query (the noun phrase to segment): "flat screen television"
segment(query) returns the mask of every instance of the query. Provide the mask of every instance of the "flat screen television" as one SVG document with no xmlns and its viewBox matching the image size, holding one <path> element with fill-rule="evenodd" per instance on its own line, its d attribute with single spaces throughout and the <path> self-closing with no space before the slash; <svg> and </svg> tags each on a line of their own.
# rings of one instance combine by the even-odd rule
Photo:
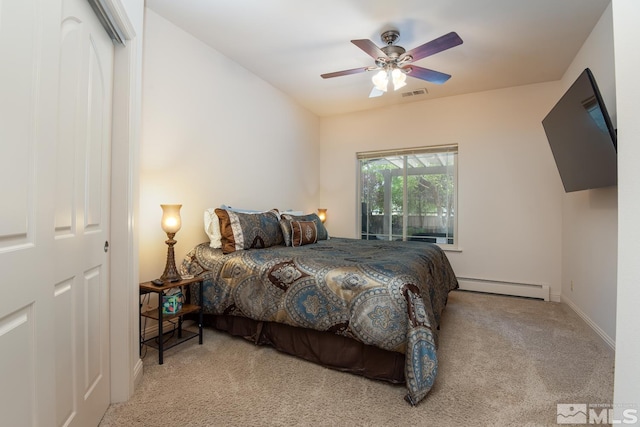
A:
<svg viewBox="0 0 640 427">
<path fill-rule="evenodd" d="M 542 121 L 565 191 L 571 192 L 617 185 L 617 145 L 616 132 L 612 124 L 592 72 L 587 67 Z"/>
</svg>

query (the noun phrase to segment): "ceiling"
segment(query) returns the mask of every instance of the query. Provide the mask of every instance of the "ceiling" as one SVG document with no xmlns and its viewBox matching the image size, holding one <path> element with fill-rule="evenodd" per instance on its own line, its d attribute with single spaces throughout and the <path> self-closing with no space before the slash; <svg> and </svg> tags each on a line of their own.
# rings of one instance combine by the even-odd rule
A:
<svg viewBox="0 0 640 427">
<path fill-rule="evenodd" d="M 324 0 L 320 1 L 278 0 L 145 0 L 148 7 L 280 90 L 317 115 L 326 116 L 442 97 L 555 80 L 559 80 L 611 0 Z M 408 50 L 455 30 L 462 39 L 463 44 L 415 62 L 419 66 L 450 74 L 452 78 L 441 86 L 409 77 L 406 86 L 397 92 L 391 90 L 379 98 L 368 98 L 373 73 L 369 72 L 322 80 L 319 74 L 374 65 L 373 59 L 349 41 L 355 39 L 369 39 L 381 47 L 380 33 L 389 29 L 400 30 L 400 38 L 396 43 Z M 427 95 L 402 97 L 400 93 L 427 88 Z"/>
</svg>

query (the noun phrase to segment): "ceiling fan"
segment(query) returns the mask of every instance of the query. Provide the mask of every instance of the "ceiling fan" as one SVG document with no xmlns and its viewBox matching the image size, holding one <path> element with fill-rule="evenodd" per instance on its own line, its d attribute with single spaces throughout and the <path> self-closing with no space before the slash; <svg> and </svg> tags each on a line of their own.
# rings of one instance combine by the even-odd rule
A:
<svg viewBox="0 0 640 427">
<path fill-rule="evenodd" d="M 390 30 L 382 33 L 381 38 L 386 45 L 380 48 L 375 45 L 372 41 L 367 39 L 352 40 L 350 41 L 375 60 L 375 66 L 364 67 L 322 74 L 322 78 L 330 78 L 370 71 L 379 71 L 371 78 L 374 85 L 369 97 L 380 96 L 387 91 L 388 83 L 393 81 L 394 91 L 406 85 L 406 75 L 437 84 L 444 84 L 451 76 L 447 74 L 417 66 L 411 63 L 464 43 L 456 32 L 451 32 L 408 51 L 402 47 L 394 44 L 400 35 L 398 30 Z"/>
</svg>

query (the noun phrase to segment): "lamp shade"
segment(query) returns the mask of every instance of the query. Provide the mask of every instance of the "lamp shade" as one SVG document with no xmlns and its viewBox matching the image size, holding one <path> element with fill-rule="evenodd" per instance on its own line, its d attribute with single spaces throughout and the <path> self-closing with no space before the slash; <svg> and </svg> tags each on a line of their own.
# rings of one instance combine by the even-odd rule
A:
<svg viewBox="0 0 640 427">
<path fill-rule="evenodd" d="M 180 208 L 183 206 L 180 204 L 160 204 L 163 211 L 163 215 L 161 221 L 161 225 L 163 230 L 167 233 L 176 233 L 180 230 L 181 226 Z"/>
<path fill-rule="evenodd" d="M 322 223 L 324 223 L 326 220 L 326 215 L 327 209 L 323 209 L 319 208 L 318 211 L 318 216 Z"/>
<path fill-rule="evenodd" d="M 376 88 L 381 91 L 385 92 L 387 91 L 388 79 L 387 71 L 385 70 L 381 70 L 372 77 L 372 81 Z"/>
<path fill-rule="evenodd" d="M 406 76 L 399 68 L 395 68 L 392 72 L 392 77 L 394 88 L 394 90 L 397 90 L 405 86 L 406 86 Z"/>
</svg>

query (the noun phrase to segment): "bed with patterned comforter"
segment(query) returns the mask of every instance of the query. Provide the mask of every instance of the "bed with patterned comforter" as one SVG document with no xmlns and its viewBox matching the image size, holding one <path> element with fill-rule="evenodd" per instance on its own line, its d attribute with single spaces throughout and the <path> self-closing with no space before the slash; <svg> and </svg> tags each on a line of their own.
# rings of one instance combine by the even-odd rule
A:
<svg viewBox="0 0 640 427">
<path fill-rule="evenodd" d="M 203 242 L 188 253 L 181 267 L 182 273 L 204 277 L 204 312 L 247 317 L 258 321 L 282 323 L 296 327 L 332 332 L 383 349 L 404 354 L 404 376 L 407 389 L 406 401 L 414 405 L 425 397 L 434 383 L 438 367 L 436 352 L 440 317 L 450 291 L 459 286 L 445 253 L 436 245 L 417 242 L 375 241 L 334 238 L 311 245 L 296 247 L 276 246 L 268 248 L 237 251 L 226 255 Z"/>
</svg>

